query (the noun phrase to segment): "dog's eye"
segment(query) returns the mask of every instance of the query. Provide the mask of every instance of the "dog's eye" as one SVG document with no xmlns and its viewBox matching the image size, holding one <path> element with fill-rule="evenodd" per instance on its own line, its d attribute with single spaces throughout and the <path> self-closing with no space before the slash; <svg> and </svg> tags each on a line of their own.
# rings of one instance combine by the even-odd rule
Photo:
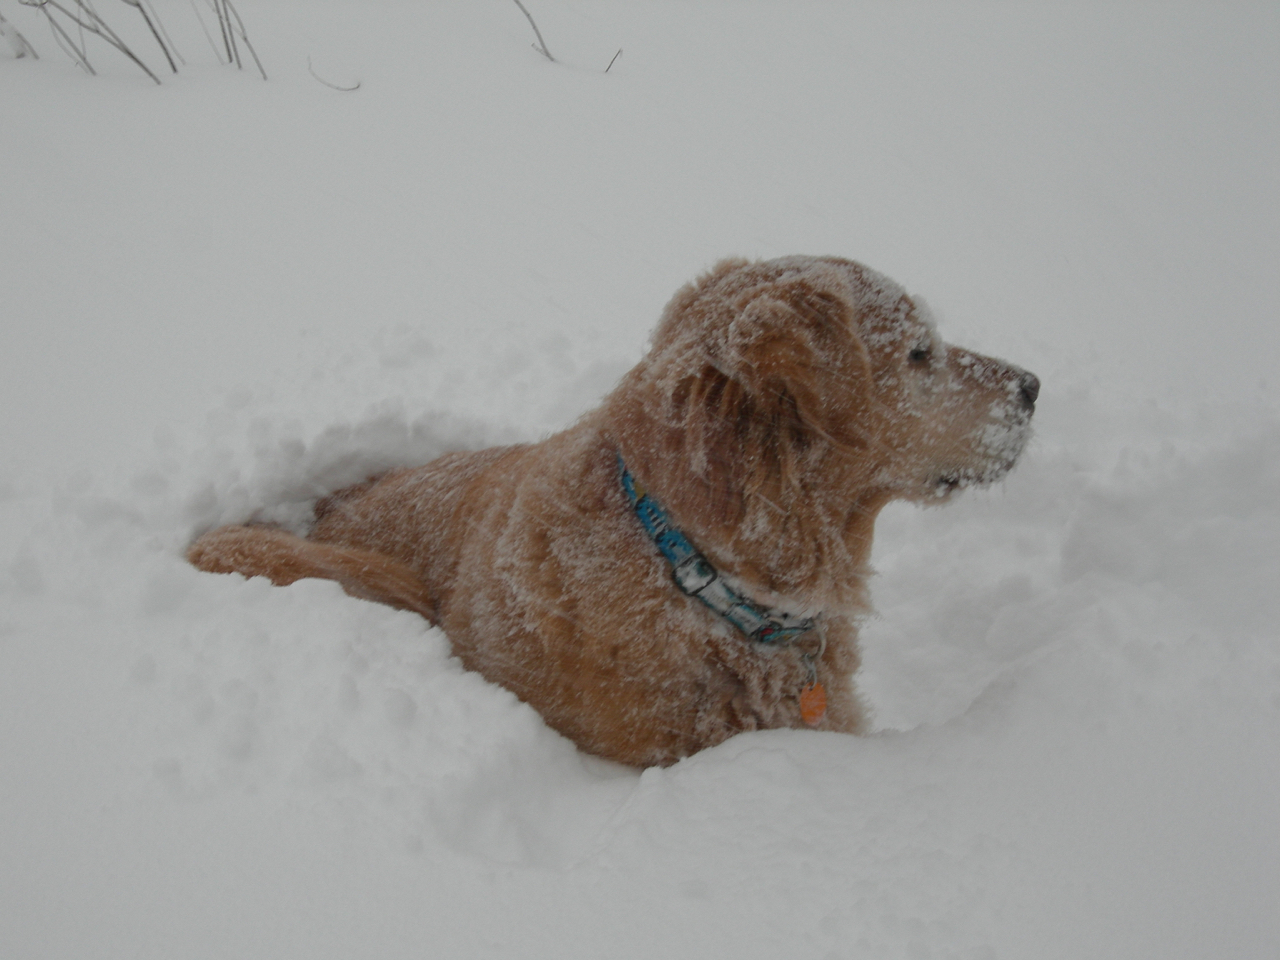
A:
<svg viewBox="0 0 1280 960">
<path fill-rule="evenodd" d="M 932 352 L 928 346 L 924 345 L 920 345 L 909 351 L 908 358 L 912 364 L 923 364 L 927 363 L 931 360 Z"/>
</svg>

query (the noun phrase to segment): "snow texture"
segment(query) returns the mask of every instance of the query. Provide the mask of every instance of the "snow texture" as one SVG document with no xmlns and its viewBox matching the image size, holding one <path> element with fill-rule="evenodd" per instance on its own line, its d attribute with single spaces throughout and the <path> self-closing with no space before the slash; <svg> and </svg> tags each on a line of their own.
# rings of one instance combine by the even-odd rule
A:
<svg viewBox="0 0 1280 960">
<path fill-rule="evenodd" d="M 32 8 L 3 11 L 43 56 L 0 60 L 5 284 L 0 405 L 0 955 L 6 958 L 355 957 L 1265 958 L 1280 955 L 1280 405 L 1278 401 L 1280 12 L 1267 5 L 542 4 L 531 10 L 562 63 L 530 50 L 528 24 L 513 5 L 245 1 L 240 10 L 272 81 L 215 66 L 201 37 L 174 36 L 190 65 L 158 89 L 128 63 L 100 57 L 90 79 L 56 51 Z M 1042 378 L 1035 437 L 1007 481 L 938 509 L 892 508 L 880 518 L 862 684 L 879 729 L 866 739 L 793 730 L 744 735 L 669 768 L 638 773 L 584 757 L 507 692 L 459 668 L 443 636 L 414 615 L 347 598 L 333 582 L 283 587 L 193 571 L 181 553 L 197 530 L 254 514 L 295 522 L 315 495 L 375 470 L 456 449 L 542 436 L 587 410 L 635 360 L 670 293 L 721 257 L 803 252 L 854 256 L 930 297 L 946 340 L 1016 361 Z M 320 74 L 361 90 L 342 94 L 310 77 L 307 56 Z"/>
</svg>

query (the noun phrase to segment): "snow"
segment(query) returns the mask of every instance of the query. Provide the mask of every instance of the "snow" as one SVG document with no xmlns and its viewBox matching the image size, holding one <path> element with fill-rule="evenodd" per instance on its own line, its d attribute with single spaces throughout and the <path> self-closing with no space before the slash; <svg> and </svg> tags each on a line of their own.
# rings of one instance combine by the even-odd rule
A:
<svg viewBox="0 0 1280 960">
<path fill-rule="evenodd" d="M 964 957 L 1268 957 L 1280 954 L 1280 583 L 1279 182 L 1280 12 L 1268 5 L 529 4 L 560 65 L 542 58 L 516 5 L 245 1 L 240 11 L 271 80 L 217 66 L 181 5 L 156 5 L 189 64 L 158 89 L 129 62 L 99 54 L 92 79 L 61 55 L 30 7 L 3 10 L 42 58 L 0 58 L 5 278 L 0 390 L 0 957 Z M 863 683 L 880 731 L 865 739 L 795 730 L 743 735 L 667 769 L 638 773 L 582 756 L 511 695 L 460 669 L 442 636 L 413 615 L 349 599 L 330 582 L 285 587 L 192 571 L 181 552 L 197 529 L 265 507 L 286 521 L 311 497 L 378 467 L 422 461 L 442 450 L 544 436 L 589 408 L 638 357 L 667 297 L 722 256 L 851 255 L 929 298 L 947 341 L 1010 358 L 1044 381 L 1031 445 L 1008 481 L 939 509 L 894 508 L 881 517 Z"/>
</svg>

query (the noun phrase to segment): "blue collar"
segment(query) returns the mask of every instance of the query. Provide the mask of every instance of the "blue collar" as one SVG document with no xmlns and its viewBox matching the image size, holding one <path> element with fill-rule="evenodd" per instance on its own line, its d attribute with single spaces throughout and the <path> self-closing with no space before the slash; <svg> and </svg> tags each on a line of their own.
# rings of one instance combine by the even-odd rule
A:
<svg viewBox="0 0 1280 960">
<path fill-rule="evenodd" d="M 730 622 L 752 641 L 778 646 L 787 645 L 813 628 L 816 622 L 814 618 L 801 618 L 776 610 L 760 606 L 728 585 L 708 560 L 694 547 L 680 530 L 671 525 L 663 509 L 630 474 L 619 454 L 618 465 L 622 485 L 633 510 L 647 533 L 671 566 L 674 581 L 682 592 L 697 599 Z"/>
</svg>

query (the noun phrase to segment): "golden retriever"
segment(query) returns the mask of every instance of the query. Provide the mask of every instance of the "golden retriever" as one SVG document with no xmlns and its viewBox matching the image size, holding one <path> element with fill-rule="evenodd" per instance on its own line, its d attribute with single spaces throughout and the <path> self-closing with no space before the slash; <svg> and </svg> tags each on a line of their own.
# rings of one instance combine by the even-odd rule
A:
<svg viewBox="0 0 1280 960">
<path fill-rule="evenodd" d="M 867 724 L 852 681 L 859 662 L 855 621 L 867 610 L 868 563 L 876 514 L 894 498 L 937 504 L 961 486 L 994 482 L 1011 468 L 1027 441 L 1040 382 L 1020 368 L 942 343 L 926 310 L 891 280 L 850 260 L 824 257 L 793 257 L 764 262 L 728 260 L 677 293 L 662 316 L 647 354 L 593 412 L 543 442 L 446 455 L 420 468 L 396 470 L 322 498 L 306 539 L 271 526 L 230 526 L 204 533 L 190 548 L 189 560 L 202 570 L 264 576 L 281 585 L 309 576 L 334 579 L 355 596 L 414 610 L 444 630 L 463 663 L 537 708 L 548 724 L 591 753 L 636 766 L 665 765 L 747 730 L 791 727 L 860 732 Z"/>
</svg>

